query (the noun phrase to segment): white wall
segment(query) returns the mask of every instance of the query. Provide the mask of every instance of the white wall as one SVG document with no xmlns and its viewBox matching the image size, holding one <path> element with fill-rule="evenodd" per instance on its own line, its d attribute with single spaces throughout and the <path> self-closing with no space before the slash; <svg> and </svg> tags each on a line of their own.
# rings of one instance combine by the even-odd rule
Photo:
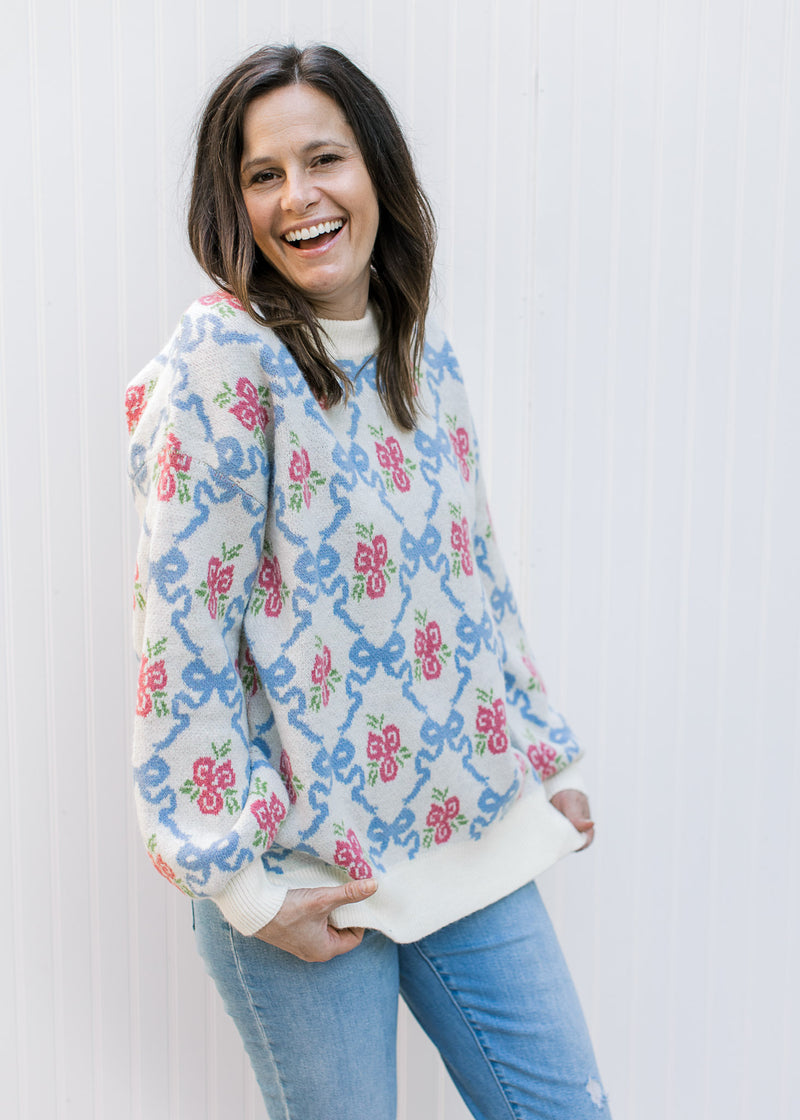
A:
<svg viewBox="0 0 800 1120">
<path fill-rule="evenodd" d="M 390 4 L 355 0 L 5 0 L 1 41 L 3 132 L 0 292 L 0 533 L 2 537 L 0 692 L 6 775 L 0 786 L 0 837 L 11 916 L 0 924 L 0 1072 L 5 1115 L 23 1120 L 183 1120 L 264 1117 L 240 1048 L 194 955 L 186 903 L 151 871 L 132 820 L 127 758 L 135 671 L 127 622 L 135 533 L 124 477 L 123 385 L 164 341 L 183 306 L 207 286 L 189 259 L 182 230 L 190 124 L 211 82 L 248 49 L 267 40 L 327 40 L 353 54 L 389 92 L 411 134 L 441 225 L 439 272 L 443 316 L 461 354 L 491 471 L 494 515 L 549 684 L 587 744 L 599 838 L 593 850 L 548 873 L 542 881 L 589 1016 L 616 1120 L 790 1120 L 800 1098 L 798 831 L 800 716 L 800 535 L 795 488 L 800 468 L 800 208 L 800 76 L 800 12 L 797 0 L 430 0 Z M 403 1017 L 401 1120 L 460 1120 L 465 1114 L 427 1045 Z"/>
</svg>

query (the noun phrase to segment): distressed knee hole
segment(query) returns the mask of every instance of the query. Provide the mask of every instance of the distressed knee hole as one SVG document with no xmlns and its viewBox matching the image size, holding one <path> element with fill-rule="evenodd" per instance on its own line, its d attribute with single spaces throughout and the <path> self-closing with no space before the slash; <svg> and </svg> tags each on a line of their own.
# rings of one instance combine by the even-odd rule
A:
<svg viewBox="0 0 800 1120">
<path fill-rule="evenodd" d="M 599 1109 L 603 1108 L 607 1099 L 606 1094 L 601 1083 L 595 1077 L 590 1077 L 587 1082 L 586 1086 L 586 1090 L 593 1104 Z"/>
</svg>

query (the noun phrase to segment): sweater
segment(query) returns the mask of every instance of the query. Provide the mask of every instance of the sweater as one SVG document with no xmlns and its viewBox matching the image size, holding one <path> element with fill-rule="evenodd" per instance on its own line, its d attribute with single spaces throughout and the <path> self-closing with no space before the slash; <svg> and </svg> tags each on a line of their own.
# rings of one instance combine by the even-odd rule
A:
<svg viewBox="0 0 800 1120">
<path fill-rule="evenodd" d="M 510 893 L 585 840 L 548 800 L 558 788 L 583 788 L 575 764 L 582 750 L 562 717 L 551 705 L 524 631 L 490 518 L 476 436 L 456 358 L 440 329 L 427 327 L 423 363 L 416 373 L 421 416 L 414 432 L 401 431 L 387 416 L 376 387 L 377 321 L 371 308 L 360 322 L 323 322 L 333 359 L 354 383 L 348 401 L 329 407 L 314 398 L 292 356 L 272 331 L 252 319 L 232 296 L 216 291 L 187 309 L 169 343 L 126 390 L 131 482 L 141 526 L 134 586 L 134 639 L 139 665 L 133 752 L 134 796 L 143 839 L 155 868 L 187 896 L 212 898 L 235 929 L 251 935 L 275 916 L 289 888 L 333 885 L 372 875 L 380 886 L 369 899 L 332 912 L 333 925 L 374 927 L 400 943 L 415 940 Z"/>
</svg>

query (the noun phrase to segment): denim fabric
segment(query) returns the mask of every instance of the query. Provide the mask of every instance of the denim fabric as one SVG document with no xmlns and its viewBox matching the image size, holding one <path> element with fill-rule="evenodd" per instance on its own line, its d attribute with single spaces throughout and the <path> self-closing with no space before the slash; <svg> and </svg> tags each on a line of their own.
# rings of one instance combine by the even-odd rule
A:
<svg viewBox="0 0 800 1120">
<path fill-rule="evenodd" d="M 359 948 L 325 963 L 306 963 L 257 939 L 241 935 L 226 922 L 213 902 L 194 903 L 195 929 L 199 950 L 243 1039 L 272 1120 L 329 1120 L 333 1115 L 353 1120 L 396 1120 L 396 1028 L 398 991 L 439 1051 L 475 1120 L 608 1120 L 609 1113 L 581 1009 L 555 935 L 536 886 L 531 883 L 496 903 L 411 944 L 395 944 L 376 931 L 368 930 Z"/>
</svg>

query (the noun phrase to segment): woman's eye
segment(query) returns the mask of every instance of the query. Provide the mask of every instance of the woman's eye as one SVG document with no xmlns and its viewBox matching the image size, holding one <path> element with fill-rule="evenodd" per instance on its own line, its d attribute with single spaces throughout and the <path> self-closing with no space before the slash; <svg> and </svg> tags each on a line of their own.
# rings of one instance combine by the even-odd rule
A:
<svg viewBox="0 0 800 1120">
<path fill-rule="evenodd" d="M 277 177 L 274 171 L 265 170 L 254 173 L 251 182 L 255 184 L 258 183 L 268 183 L 273 181 Z"/>
<path fill-rule="evenodd" d="M 326 153 L 319 156 L 317 160 L 317 164 L 331 164 L 340 161 L 341 157 L 335 153 Z"/>
</svg>

